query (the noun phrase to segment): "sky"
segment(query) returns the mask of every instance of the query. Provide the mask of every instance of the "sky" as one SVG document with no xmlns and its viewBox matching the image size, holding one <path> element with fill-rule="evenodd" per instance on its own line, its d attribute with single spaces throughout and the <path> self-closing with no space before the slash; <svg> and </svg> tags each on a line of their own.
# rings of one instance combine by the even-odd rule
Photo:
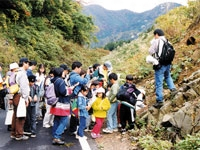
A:
<svg viewBox="0 0 200 150">
<path fill-rule="evenodd" d="M 83 0 L 84 2 L 84 4 L 88 5 L 92 4 L 96 4 L 100 5 L 109 10 L 116 10 L 127 9 L 136 12 L 142 12 L 153 9 L 153 8 L 162 3 L 169 2 L 175 2 L 183 5 L 187 5 L 187 1 L 189 0 Z"/>
</svg>

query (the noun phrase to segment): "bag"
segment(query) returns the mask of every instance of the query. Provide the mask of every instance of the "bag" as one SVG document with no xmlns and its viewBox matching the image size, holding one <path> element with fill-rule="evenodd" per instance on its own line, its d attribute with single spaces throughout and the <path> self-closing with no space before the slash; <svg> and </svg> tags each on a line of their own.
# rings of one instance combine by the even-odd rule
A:
<svg viewBox="0 0 200 150">
<path fill-rule="evenodd" d="M 52 106 L 56 104 L 58 100 L 58 97 L 56 97 L 55 89 L 54 84 L 57 80 L 53 83 L 51 83 L 45 87 L 45 94 L 44 92 L 46 99 L 47 97 L 47 104 Z"/>
<path fill-rule="evenodd" d="M 21 97 L 20 98 L 19 103 L 17 109 L 16 116 L 19 117 L 26 117 L 26 110 L 25 99 Z"/>
<path fill-rule="evenodd" d="M 171 63 L 173 60 L 175 55 L 175 51 L 173 47 L 168 41 L 169 40 L 165 41 L 161 39 L 164 43 L 163 45 L 162 52 L 158 59 L 160 64 L 163 65 L 167 65 L 171 64 Z M 157 52 L 157 56 L 158 54 L 160 52 Z"/>
<path fill-rule="evenodd" d="M 78 116 L 79 111 L 77 103 L 77 98 L 73 99 L 71 102 L 71 107 L 72 113 L 75 117 L 79 117 Z"/>
<path fill-rule="evenodd" d="M 5 125 L 11 125 L 12 124 L 12 120 L 13 114 L 14 113 L 13 109 L 8 109 L 7 113 L 6 114 Z"/>
<path fill-rule="evenodd" d="M 57 116 L 69 116 L 70 114 L 70 104 L 68 103 L 64 104 L 66 103 L 63 103 L 57 102 L 56 105 L 51 107 L 50 109 L 50 113 Z"/>
<path fill-rule="evenodd" d="M 9 85 L 8 89 L 7 89 L 9 94 L 16 94 L 19 90 L 19 85 L 17 84 L 15 84 L 10 86 Z"/>
<path fill-rule="evenodd" d="M 136 97 L 134 93 L 135 89 L 135 86 L 132 84 L 126 84 L 121 88 L 120 89 L 117 94 L 116 96 L 118 100 L 125 101 L 131 103 L 133 105 L 137 104 L 136 103 Z"/>
</svg>

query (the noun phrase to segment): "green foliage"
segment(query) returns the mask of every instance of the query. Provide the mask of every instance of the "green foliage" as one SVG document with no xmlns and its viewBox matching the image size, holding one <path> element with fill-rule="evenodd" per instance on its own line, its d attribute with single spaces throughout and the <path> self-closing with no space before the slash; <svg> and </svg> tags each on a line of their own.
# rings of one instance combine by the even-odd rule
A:
<svg viewBox="0 0 200 150">
<path fill-rule="evenodd" d="M 190 135 L 187 135 L 185 139 L 183 140 L 182 140 L 175 145 L 175 149 L 178 150 L 198 150 L 200 147 L 200 133 L 198 133 L 198 134 L 194 136 Z"/>
<path fill-rule="evenodd" d="M 176 64 L 177 65 L 173 65 L 172 68 L 173 70 L 171 76 L 172 74 L 173 81 L 177 81 L 181 72 L 182 72 L 182 67 L 181 69 L 180 65 Z"/>
<path fill-rule="evenodd" d="M 125 43 L 130 43 L 130 40 L 124 41 L 125 40 L 121 40 L 119 41 L 107 43 L 104 47 L 104 49 L 111 51 L 112 51 L 118 47 L 119 46 L 121 46 Z"/>
<path fill-rule="evenodd" d="M 164 140 L 159 140 L 155 139 L 152 135 L 148 135 L 146 136 L 145 136 L 139 139 L 139 143 L 140 147 L 144 149 L 145 150 L 168 150 L 172 148 L 172 143 L 168 141 Z"/>
</svg>

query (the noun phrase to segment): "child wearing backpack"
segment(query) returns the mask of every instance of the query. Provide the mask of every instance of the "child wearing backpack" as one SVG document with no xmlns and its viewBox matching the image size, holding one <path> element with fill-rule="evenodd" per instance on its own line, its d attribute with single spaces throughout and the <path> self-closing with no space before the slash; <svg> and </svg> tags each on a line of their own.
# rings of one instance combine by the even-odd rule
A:
<svg viewBox="0 0 200 150">
<path fill-rule="evenodd" d="M 107 114 L 107 112 L 110 108 L 110 102 L 106 96 L 105 93 L 105 89 L 101 87 L 98 90 L 97 88 L 96 95 L 96 99 L 94 103 L 92 104 L 93 112 L 93 113 L 95 117 L 96 123 L 92 131 L 91 130 L 91 134 L 92 138 L 99 138 L 103 135 L 100 134 L 103 123 L 105 118 L 106 118 Z"/>
</svg>

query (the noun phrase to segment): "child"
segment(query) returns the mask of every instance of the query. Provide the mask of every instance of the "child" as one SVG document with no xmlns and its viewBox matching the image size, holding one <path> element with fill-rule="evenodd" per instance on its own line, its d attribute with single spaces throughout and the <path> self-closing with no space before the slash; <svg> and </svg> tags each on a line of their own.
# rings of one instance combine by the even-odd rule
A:
<svg viewBox="0 0 200 150">
<path fill-rule="evenodd" d="M 29 104 L 27 108 L 27 114 L 25 123 L 24 128 L 24 134 L 29 135 L 32 137 L 36 137 L 36 108 L 37 96 L 35 84 L 36 78 L 36 76 L 32 75 L 28 76 L 28 77 L 30 89 L 30 95 L 28 99 L 29 99 Z"/>
<path fill-rule="evenodd" d="M 107 97 L 106 99 L 105 93 L 105 89 L 101 87 L 96 91 L 97 95 L 96 95 L 97 97 L 95 101 L 92 106 L 93 110 L 93 113 L 95 117 L 96 123 L 91 133 L 92 138 L 97 138 L 101 137 L 101 136 L 100 132 L 104 121 L 104 118 L 106 118 L 107 112 L 110 108 L 110 102 Z"/>
<path fill-rule="evenodd" d="M 77 139 L 82 138 L 87 139 L 86 135 L 85 137 L 84 134 L 84 130 L 86 127 L 86 119 L 88 116 L 89 105 L 88 107 L 87 105 L 88 99 L 86 97 L 87 93 L 88 95 L 88 90 L 87 86 L 82 86 L 82 87 L 78 95 L 77 101 L 77 105 L 79 110 L 79 126 L 76 137 Z"/>
</svg>

